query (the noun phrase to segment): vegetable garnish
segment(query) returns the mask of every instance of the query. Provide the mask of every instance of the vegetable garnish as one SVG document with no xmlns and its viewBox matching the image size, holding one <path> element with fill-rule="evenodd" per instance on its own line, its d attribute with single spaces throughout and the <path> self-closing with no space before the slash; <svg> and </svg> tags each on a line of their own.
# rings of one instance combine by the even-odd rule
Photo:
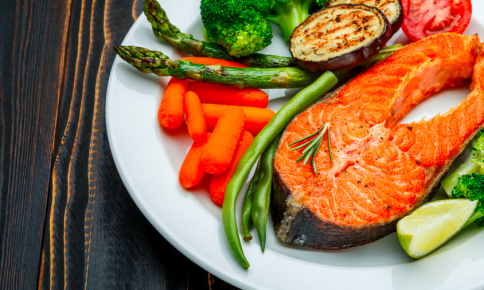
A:
<svg viewBox="0 0 484 290">
<path fill-rule="evenodd" d="M 199 96 L 202 103 L 215 104 L 220 104 L 251 107 L 266 108 L 269 100 L 267 93 L 261 90 L 253 88 L 247 88 L 239 89 L 233 86 L 227 86 L 216 84 L 202 82 L 190 86 L 189 90 L 194 92 Z"/>
<path fill-rule="evenodd" d="M 342 4 L 355 4 L 353 5 L 362 4 L 378 8 L 381 12 L 382 11 L 390 23 L 391 24 L 392 32 L 395 33 L 399 30 L 403 22 L 403 18 L 404 18 L 402 5 L 400 0 L 388 0 L 384 1 L 376 0 L 331 0 L 328 2 L 328 6 L 332 6 Z"/>
<path fill-rule="evenodd" d="M 142 47 L 128 46 L 114 46 L 113 48 L 120 57 L 127 62 L 143 73 L 151 73 L 161 76 L 172 76 L 179 79 L 188 79 L 225 85 L 231 85 L 240 88 L 248 87 L 261 89 L 278 88 L 299 88 L 308 86 L 314 82 L 322 74 L 308 72 L 295 67 L 267 68 L 237 68 L 225 67 L 218 65 L 205 65 L 195 64 L 186 60 L 177 60 L 171 59 L 166 55 L 159 51 L 151 50 Z M 361 69 L 367 68 L 376 62 L 384 60 L 394 52 L 402 47 L 401 45 L 392 45 L 394 46 L 384 48 L 375 55 L 353 67 L 335 71 L 334 74 L 341 81 L 350 79 L 361 72 Z"/>
<path fill-rule="evenodd" d="M 205 169 L 201 162 L 201 157 L 205 146 L 207 142 L 211 135 L 211 133 L 207 133 L 207 137 L 205 140 L 194 142 L 185 158 L 180 170 L 179 175 L 179 181 L 183 188 L 190 188 L 198 184 L 202 179 L 205 175 Z"/>
<path fill-rule="evenodd" d="M 450 173 L 441 181 L 441 185 L 448 195 L 448 196 L 452 198 L 453 189 L 457 184 L 461 176 L 470 174 L 475 173 L 484 173 L 484 129 L 481 129 L 477 135 L 473 140 L 471 144 L 472 149 L 469 155 L 465 161 L 454 171 Z"/>
<path fill-rule="evenodd" d="M 167 129 L 175 129 L 179 127 L 183 122 L 185 112 L 184 109 L 184 97 L 187 92 L 188 86 L 188 80 L 180 80 L 173 77 L 169 82 L 165 89 L 159 109 L 158 114 L 158 118 L 159 124 L 163 127 Z"/>
<path fill-rule="evenodd" d="M 329 154 L 331 162 L 333 164 L 332 154 L 331 152 L 330 133 L 329 131 L 330 123 L 327 123 L 314 133 L 290 144 L 287 146 L 293 146 L 314 136 L 318 135 L 317 137 L 309 141 L 291 149 L 292 150 L 296 150 L 301 148 L 306 147 L 303 151 L 302 156 L 295 161 L 298 162 L 304 160 L 303 164 L 306 165 L 310 158 L 312 158 L 311 163 L 314 173 L 317 174 L 317 170 L 315 160 L 317 153 L 318 153 L 324 137 L 325 133 L 327 133 L 328 147 Z"/>
<path fill-rule="evenodd" d="M 239 106 L 244 112 L 246 116 L 246 120 L 245 122 L 244 129 L 248 131 L 254 135 L 257 135 L 273 117 L 275 113 L 271 109 Z M 202 107 L 206 122 L 208 131 L 213 130 L 217 123 L 224 110 L 229 106 L 225 105 L 211 104 L 202 104 Z"/>
<path fill-rule="evenodd" d="M 274 157 L 278 147 L 280 139 L 278 135 L 272 142 L 264 152 L 260 158 L 259 177 L 253 198 L 252 211 L 252 219 L 258 234 L 259 242 L 263 253 L 265 249 L 267 222 L 271 197 L 271 189 L 272 189 Z"/>
<path fill-rule="evenodd" d="M 274 68 L 239 68 L 225 67 L 218 65 L 199 65 L 186 60 L 177 60 L 171 59 L 166 55 L 159 51 L 151 50 L 145 48 L 132 46 L 113 46 L 115 50 L 120 57 L 143 73 L 152 73 L 161 76 L 172 76 L 179 79 L 191 79 L 197 81 L 213 83 L 224 85 L 231 85 L 241 88 L 249 87 L 254 88 L 296 88 L 308 86 L 316 80 L 321 75 L 318 73 L 310 73 L 294 67 Z"/>
<path fill-rule="evenodd" d="M 439 248 L 456 235 L 465 227 L 466 222 L 475 210 L 478 202 L 465 199 L 446 199 L 427 203 L 420 207 L 397 223 L 397 233 L 399 242 L 408 255 L 414 258 L 421 258 L 431 253 Z"/>
<path fill-rule="evenodd" d="M 195 141 L 204 141 L 207 137 L 207 127 L 201 102 L 197 94 L 189 90 L 185 95 L 185 100 L 186 120 L 188 132 L 191 138 Z"/>
<path fill-rule="evenodd" d="M 252 240 L 252 236 L 250 233 L 250 228 L 253 224 L 252 213 L 253 199 L 257 185 L 261 175 L 260 170 L 260 160 L 258 165 L 251 181 L 250 182 L 244 201 L 242 212 L 242 216 L 241 231 L 243 237 L 246 242 Z"/>
<path fill-rule="evenodd" d="M 473 173 L 464 175 L 458 178 L 458 182 L 452 191 L 452 199 L 430 202 L 420 207 L 411 214 L 398 222 L 397 229 L 399 241 L 406 252 L 411 256 L 415 258 L 420 258 L 425 256 L 434 251 L 444 244 L 461 230 L 471 224 L 475 222 L 480 229 L 484 226 L 484 175 L 479 173 Z"/>
<path fill-rule="evenodd" d="M 230 55 L 237 57 L 244 57 L 252 54 L 264 48 L 270 44 L 273 36 L 271 25 L 264 18 L 269 15 L 272 7 L 272 1 L 246 0 L 201 0 L 200 11 L 202 21 L 206 30 L 206 36 L 208 41 L 219 45 L 223 47 L 228 51 Z"/>
<path fill-rule="evenodd" d="M 384 14 L 377 8 L 364 5 L 342 4 L 328 7 L 313 14 L 294 30 L 290 39 L 290 51 L 296 65 L 301 69 L 312 72 L 334 71 L 357 65 L 375 55 L 386 44 L 393 34 L 390 24 Z M 344 34 L 348 37 L 340 37 Z"/>
<path fill-rule="evenodd" d="M 229 106 L 223 113 L 212 133 L 212 137 L 208 141 L 202 153 L 201 161 L 205 168 L 205 171 L 210 174 L 221 174 L 226 171 L 230 164 L 234 155 L 244 130 L 245 114 L 239 107 L 233 106 Z"/>
<path fill-rule="evenodd" d="M 250 145 L 254 138 L 252 134 L 247 131 L 243 131 L 242 136 L 241 136 L 235 152 L 230 164 L 226 171 L 221 174 L 213 175 L 210 183 L 209 190 L 210 195 L 215 204 L 222 206 L 226 187 L 235 172 L 237 166 L 240 160 L 247 149 Z"/>
<path fill-rule="evenodd" d="M 464 227 L 472 223 L 477 220 L 478 227 L 484 227 L 484 175 L 479 173 L 473 173 L 471 174 L 467 174 L 459 177 L 458 182 L 452 191 L 452 196 L 455 198 L 466 198 L 472 201 L 478 200 L 479 202 L 475 212 L 468 220 Z"/>
<path fill-rule="evenodd" d="M 286 57 L 256 53 L 243 58 L 237 58 L 229 54 L 226 49 L 218 45 L 196 39 L 190 34 L 186 34 L 182 32 L 170 22 L 165 12 L 156 0 L 144 0 L 144 13 L 151 24 L 155 36 L 163 42 L 168 42 L 183 52 L 197 56 L 202 56 L 239 62 L 251 67 L 283 67 L 294 66 L 291 57 Z"/>
<path fill-rule="evenodd" d="M 244 254 L 239 236 L 236 219 L 236 204 L 237 198 L 246 178 L 259 157 L 267 148 L 271 143 L 284 129 L 295 116 L 321 97 L 337 84 L 338 80 L 332 72 L 326 72 L 315 81 L 314 83 L 302 90 L 277 112 L 271 120 L 256 137 L 240 161 L 236 171 L 226 189 L 223 207 L 222 208 L 222 218 L 225 234 L 230 247 L 236 258 L 245 269 L 251 267 Z"/>
<path fill-rule="evenodd" d="M 404 12 L 404 20 L 402 28 L 404 32 L 411 40 L 416 41 L 424 38 L 430 35 L 447 32 L 453 32 L 461 34 L 465 31 L 470 21 L 472 14 L 472 7 L 471 0 L 441 0 L 437 1 L 431 0 L 402 0 L 402 4 Z"/>
</svg>

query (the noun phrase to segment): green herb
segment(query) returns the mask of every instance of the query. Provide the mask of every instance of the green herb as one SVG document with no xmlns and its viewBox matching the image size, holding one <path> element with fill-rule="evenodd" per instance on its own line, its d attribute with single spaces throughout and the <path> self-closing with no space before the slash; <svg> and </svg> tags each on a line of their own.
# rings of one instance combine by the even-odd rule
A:
<svg viewBox="0 0 484 290">
<path fill-rule="evenodd" d="M 330 124 L 326 123 L 324 126 L 314 133 L 299 140 L 288 145 L 293 146 L 314 136 L 318 135 L 317 137 L 296 147 L 292 148 L 292 150 L 296 150 L 301 148 L 306 147 L 303 151 L 301 157 L 296 160 L 296 162 L 302 161 L 305 166 L 311 157 L 312 157 L 311 163 L 314 173 L 317 174 L 317 170 L 315 160 L 317 154 L 320 148 L 325 133 L 327 133 L 328 145 L 328 149 L 331 162 L 332 164 L 333 162 L 331 148 L 329 128 Z"/>
</svg>

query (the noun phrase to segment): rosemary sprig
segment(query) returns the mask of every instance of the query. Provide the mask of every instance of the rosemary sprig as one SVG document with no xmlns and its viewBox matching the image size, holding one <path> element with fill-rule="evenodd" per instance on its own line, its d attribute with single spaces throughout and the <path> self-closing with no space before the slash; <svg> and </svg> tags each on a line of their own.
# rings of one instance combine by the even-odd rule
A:
<svg viewBox="0 0 484 290">
<path fill-rule="evenodd" d="M 306 165 L 309 160 L 312 157 L 311 163 L 314 173 L 317 174 L 317 169 L 315 161 L 315 158 L 321 146 L 323 139 L 325 133 L 327 133 L 328 145 L 328 149 L 331 162 L 332 164 L 333 162 L 331 148 L 329 126 L 331 124 L 327 123 L 314 133 L 299 140 L 288 145 L 292 146 L 308 139 L 312 137 L 317 135 L 317 137 L 313 139 L 295 147 L 291 150 L 296 150 L 301 148 L 306 147 L 303 151 L 301 157 L 296 160 L 297 163 L 303 160 L 303 164 Z"/>
</svg>

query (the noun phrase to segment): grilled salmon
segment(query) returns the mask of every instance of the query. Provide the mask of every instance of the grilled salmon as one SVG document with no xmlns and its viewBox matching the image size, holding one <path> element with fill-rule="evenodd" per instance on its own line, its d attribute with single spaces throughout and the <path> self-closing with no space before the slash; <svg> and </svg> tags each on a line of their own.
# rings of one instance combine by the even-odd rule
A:
<svg viewBox="0 0 484 290">
<path fill-rule="evenodd" d="M 408 45 L 335 91 L 324 96 L 322 100 L 310 107 L 294 118 L 283 134 L 274 161 L 274 190 L 271 207 L 276 234 L 282 241 L 290 245 L 329 250 L 338 250 L 366 244 L 381 238 L 395 231 L 397 221 L 433 197 L 441 179 L 484 123 L 484 56 L 478 36 L 463 36 L 451 33 L 435 35 Z M 397 124 L 418 103 L 432 94 L 448 87 L 461 85 L 462 81 L 472 77 L 471 92 L 461 104 L 442 115 L 409 124 Z M 315 158 L 318 174 L 314 173 L 311 166 L 296 162 L 304 148 L 292 152 L 290 144 L 315 132 L 329 121 L 330 135 L 333 164 L 326 145 L 321 147 Z"/>
</svg>

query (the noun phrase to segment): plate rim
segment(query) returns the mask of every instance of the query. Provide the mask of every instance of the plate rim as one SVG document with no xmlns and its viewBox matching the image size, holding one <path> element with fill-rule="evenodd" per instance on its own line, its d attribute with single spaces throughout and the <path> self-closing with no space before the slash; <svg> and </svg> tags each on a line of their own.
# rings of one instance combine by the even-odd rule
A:
<svg viewBox="0 0 484 290">
<path fill-rule="evenodd" d="M 113 159 L 118 173 L 126 189 L 133 200 L 144 216 L 157 231 L 175 248 L 190 260 L 205 270 L 223 280 L 239 288 L 244 289 L 248 286 L 252 289 L 257 289 L 256 285 L 244 283 L 226 273 L 222 270 L 215 267 L 208 263 L 195 252 L 189 251 L 190 247 L 175 239 L 172 235 L 168 234 L 162 226 L 156 222 L 153 215 L 145 206 L 134 191 L 127 179 L 125 172 L 121 169 L 121 165 L 113 143 L 112 131 L 110 129 L 110 112 L 108 103 L 110 102 L 110 89 L 114 84 L 112 74 L 114 73 L 116 65 L 117 65 L 123 62 L 117 54 L 111 67 L 106 92 L 106 119 L 106 129 L 108 138 L 108 142 L 111 153 Z M 133 24 L 128 31 L 123 39 L 122 44 L 136 29 L 136 27 L 140 25 L 140 21 L 147 20 L 145 14 L 141 13 L 137 20 Z"/>
<path fill-rule="evenodd" d="M 207 271 L 237 287 L 244 289 L 259 289 L 260 285 L 258 285 L 248 279 L 242 280 L 238 279 L 238 275 L 230 272 L 213 265 L 200 256 L 197 252 L 190 251 L 191 247 L 182 241 L 175 239 L 162 225 L 158 223 L 150 210 L 143 203 L 135 192 L 125 175 L 120 162 L 117 151 L 114 144 L 111 127 L 109 103 L 114 97 L 110 97 L 111 87 L 115 85 L 113 75 L 117 66 L 123 62 L 120 57 L 116 55 L 110 70 L 109 78 L 106 90 L 106 97 L 105 114 L 106 126 L 108 141 L 109 145 L 116 168 L 121 179 L 129 194 L 142 213 L 153 226 L 168 242 L 189 259 Z M 123 40 L 123 44 L 131 36 L 142 21 L 146 21 L 146 17 L 141 12 L 141 15 L 130 28 Z M 480 285 L 467 285 L 473 289 L 484 286 L 484 279 Z"/>
</svg>

